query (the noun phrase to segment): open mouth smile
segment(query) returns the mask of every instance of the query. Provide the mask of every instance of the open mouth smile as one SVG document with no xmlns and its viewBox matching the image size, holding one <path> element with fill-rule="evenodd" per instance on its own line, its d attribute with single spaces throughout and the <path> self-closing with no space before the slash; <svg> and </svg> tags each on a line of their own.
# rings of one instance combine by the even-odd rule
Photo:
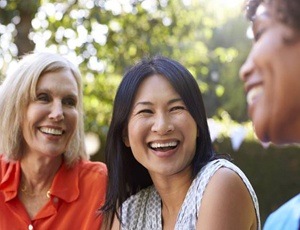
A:
<svg viewBox="0 0 300 230">
<path fill-rule="evenodd" d="M 42 127 L 39 129 L 42 133 L 47 134 L 53 135 L 55 136 L 59 136 L 63 134 L 64 132 L 63 130 L 59 129 L 50 128 L 44 127 Z"/>
<path fill-rule="evenodd" d="M 156 151 L 166 151 L 174 149 L 178 146 L 179 142 L 180 141 L 170 141 L 172 142 L 164 143 L 160 143 L 152 142 L 147 145 L 152 149 Z"/>
<path fill-rule="evenodd" d="M 260 84 L 259 86 L 254 87 L 249 90 L 247 94 L 247 101 L 248 105 L 252 105 L 255 101 L 263 92 L 263 88 Z"/>
</svg>

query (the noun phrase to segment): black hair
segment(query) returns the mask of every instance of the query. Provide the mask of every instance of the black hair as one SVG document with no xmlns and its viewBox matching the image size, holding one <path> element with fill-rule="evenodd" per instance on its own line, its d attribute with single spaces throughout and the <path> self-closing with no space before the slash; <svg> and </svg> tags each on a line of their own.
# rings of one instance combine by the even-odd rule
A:
<svg viewBox="0 0 300 230">
<path fill-rule="evenodd" d="M 144 79 L 150 76 L 157 74 L 165 77 L 170 83 L 182 99 L 191 115 L 196 122 L 199 134 L 196 141 L 196 152 L 192 162 L 192 177 L 194 178 L 203 166 L 213 159 L 217 158 L 212 146 L 202 95 L 196 80 L 186 68 L 178 62 L 168 58 L 160 56 L 156 56 L 152 58 L 144 58 L 137 64 L 127 71 L 118 88 L 114 103 L 112 118 L 107 137 L 105 152 L 106 163 L 108 168 L 108 182 L 106 202 L 101 209 L 103 212 L 115 214 L 120 218 L 117 211 L 123 202 L 131 195 L 135 194 L 142 189 L 154 184 L 146 168 L 136 161 L 130 148 L 126 147 L 122 139 L 124 134 L 127 130 L 128 121 L 137 90 Z"/>
<path fill-rule="evenodd" d="M 274 15 L 276 19 L 285 24 L 297 30 L 300 30 L 300 1 L 298 0 L 247 0 L 246 5 L 246 12 L 247 18 L 251 21 L 253 20 L 257 9 L 259 5 L 263 3 L 268 5 L 271 6 L 271 9 L 274 10 Z"/>
</svg>

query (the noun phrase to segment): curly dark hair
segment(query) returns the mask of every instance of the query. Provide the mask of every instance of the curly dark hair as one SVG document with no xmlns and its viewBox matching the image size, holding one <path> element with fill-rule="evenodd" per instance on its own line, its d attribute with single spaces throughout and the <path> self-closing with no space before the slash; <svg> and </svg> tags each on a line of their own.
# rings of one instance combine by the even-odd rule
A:
<svg viewBox="0 0 300 230">
<path fill-rule="evenodd" d="M 247 17 L 251 22 L 254 18 L 254 16 L 258 7 L 261 3 L 263 3 L 269 6 L 272 10 L 277 20 L 297 30 L 300 30 L 300 1 L 298 0 L 247 0 L 246 7 L 246 15 Z"/>
</svg>

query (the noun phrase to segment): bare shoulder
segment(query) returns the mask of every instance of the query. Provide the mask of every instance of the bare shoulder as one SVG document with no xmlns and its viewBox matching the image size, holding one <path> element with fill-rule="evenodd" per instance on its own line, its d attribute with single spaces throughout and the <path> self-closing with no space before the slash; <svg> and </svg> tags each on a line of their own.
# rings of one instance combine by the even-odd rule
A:
<svg viewBox="0 0 300 230">
<path fill-rule="evenodd" d="M 201 229 L 211 229 L 209 230 L 218 229 L 256 229 L 256 219 L 255 210 L 251 196 L 246 186 L 238 174 L 230 169 L 222 167 L 213 175 L 206 188 L 203 197 L 199 212 L 199 216 L 197 226 L 201 226 Z"/>
<path fill-rule="evenodd" d="M 239 188 L 239 189 L 243 188 L 247 189 L 245 185 L 240 177 L 237 173 L 230 169 L 225 167 L 221 167 L 221 168 L 216 171 L 216 172 L 212 177 L 209 183 L 208 184 L 208 188 L 211 187 L 221 189 L 230 190 L 230 192 L 236 192 L 236 189 Z M 218 195 L 219 193 L 215 194 Z"/>
</svg>

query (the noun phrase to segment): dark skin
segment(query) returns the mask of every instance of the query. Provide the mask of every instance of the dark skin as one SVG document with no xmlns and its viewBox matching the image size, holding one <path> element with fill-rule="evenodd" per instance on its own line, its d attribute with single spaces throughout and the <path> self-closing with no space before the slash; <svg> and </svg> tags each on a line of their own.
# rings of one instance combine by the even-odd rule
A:
<svg viewBox="0 0 300 230">
<path fill-rule="evenodd" d="M 270 10 L 271 8 L 277 20 L 296 30 L 300 30 L 300 1 L 296 0 L 248 0 L 246 3 L 246 12 L 247 18 L 251 21 L 253 21 L 255 17 L 256 11 L 259 5 L 263 3 L 269 6 Z"/>
</svg>

